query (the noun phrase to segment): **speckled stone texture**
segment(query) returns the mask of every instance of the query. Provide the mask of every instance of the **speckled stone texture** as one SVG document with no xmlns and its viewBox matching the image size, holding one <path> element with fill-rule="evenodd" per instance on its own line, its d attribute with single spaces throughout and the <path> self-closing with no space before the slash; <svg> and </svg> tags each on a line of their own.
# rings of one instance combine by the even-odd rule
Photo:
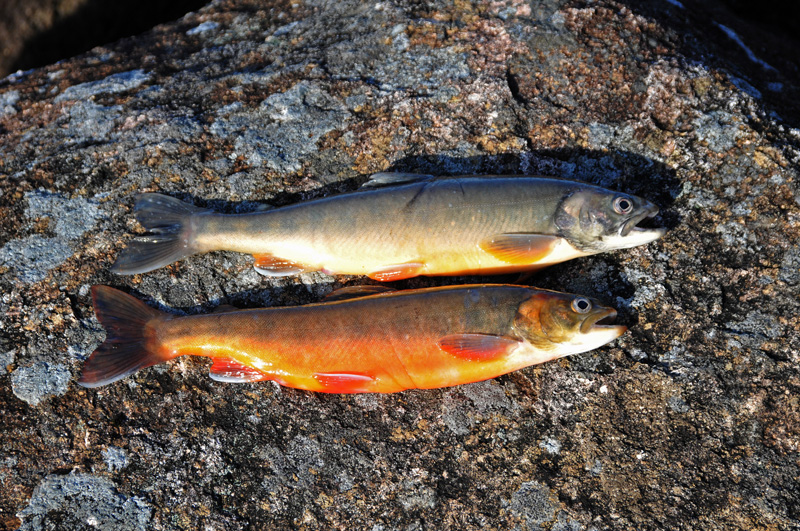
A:
<svg viewBox="0 0 800 531">
<path fill-rule="evenodd" d="M 726 529 L 789 530 L 800 528 L 800 300 L 800 236 L 798 43 L 741 22 L 714 2 L 442 1 L 357 2 L 220 0 L 171 24 L 61 63 L 0 79 L 0 529 L 82 529 L 227 530 L 251 529 L 480 530 Z M 591 295 L 617 307 L 630 332 L 607 347 L 481 383 L 449 389 L 357 396 L 321 395 L 263 384 L 220 384 L 208 379 L 208 359 L 179 359 L 98 390 L 76 386 L 81 364 L 105 336 L 93 315 L 89 286 L 111 284 L 176 313 L 206 312 L 221 304 L 254 307 L 308 303 L 359 279 L 310 274 L 270 281 L 253 272 L 250 256 L 222 252 L 199 256 L 145 275 L 118 277 L 107 270 L 137 226 L 131 212 L 135 193 L 155 190 L 227 212 L 243 212 L 353 190 L 375 171 L 544 174 L 582 180 L 642 195 L 663 207 L 657 221 L 671 231 L 651 246 L 568 262 L 525 280 L 534 285 Z M 407 287 L 486 280 L 512 282 L 516 277 L 415 279 L 400 284 Z"/>
</svg>

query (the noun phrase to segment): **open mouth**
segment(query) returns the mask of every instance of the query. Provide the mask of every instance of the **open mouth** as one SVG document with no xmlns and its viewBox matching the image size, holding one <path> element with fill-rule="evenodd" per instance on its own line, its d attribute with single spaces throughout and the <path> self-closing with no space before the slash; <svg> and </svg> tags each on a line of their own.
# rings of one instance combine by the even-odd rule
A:
<svg viewBox="0 0 800 531">
<path fill-rule="evenodd" d="M 581 332 L 585 334 L 598 331 L 616 332 L 617 337 L 626 331 L 627 327 L 620 325 L 614 325 L 613 323 L 617 315 L 617 311 L 611 308 L 606 308 L 587 317 L 581 325 Z"/>
<path fill-rule="evenodd" d="M 620 232 L 620 236 L 630 239 L 633 244 L 638 245 L 656 240 L 666 233 L 666 229 L 654 226 L 653 218 L 658 214 L 658 207 L 652 206 L 639 214 L 632 217 L 622 225 Z"/>
<path fill-rule="evenodd" d="M 652 207 L 632 217 L 622 225 L 620 232 L 620 236 L 625 236 L 634 231 L 638 232 L 656 229 L 658 227 L 652 227 L 653 224 L 652 219 L 658 214 L 658 210 L 656 207 Z"/>
</svg>

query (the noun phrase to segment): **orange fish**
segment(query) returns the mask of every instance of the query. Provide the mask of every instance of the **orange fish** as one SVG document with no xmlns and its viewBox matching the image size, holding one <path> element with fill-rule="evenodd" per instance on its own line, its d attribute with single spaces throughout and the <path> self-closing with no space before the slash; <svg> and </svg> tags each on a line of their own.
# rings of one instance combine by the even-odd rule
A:
<svg viewBox="0 0 800 531">
<path fill-rule="evenodd" d="M 389 393 L 414 388 L 438 388 L 485 380 L 535 364 L 600 347 L 625 333 L 626 327 L 607 324 L 616 317 L 616 311 L 586 297 L 514 285 L 473 285 L 396 291 L 374 286 L 347 288 L 334 292 L 327 301 L 303 306 L 231 311 L 202 315 L 176 316 L 153 309 L 130 295 L 106 286 L 94 286 L 92 292 L 95 311 L 108 336 L 86 362 L 79 383 L 87 388 L 107 385 L 147 367 L 184 355 L 206 356 L 213 360 L 209 376 L 222 382 L 247 382 L 271 380 L 288 387 L 330 393 Z"/>
<path fill-rule="evenodd" d="M 578 182 L 534 177 L 472 176 L 436 179 L 431 176 L 407 174 L 375 174 L 365 186 L 373 188 L 262 212 L 226 216 L 159 194 L 142 194 L 135 205 L 137 220 L 151 233 L 133 239 L 111 269 L 120 274 L 144 273 L 197 253 L 219 250 L 235 251 L 254 254 L 256 270 L 267 276 L 284 276 L 319 270 L 332 274 L 367 275 L 374 280 L 391 281 L 422 275 L 495 274 L 528 271 L 574 258 L 649 243 L 664 235 L 664 230 L 636 226 L 644 219 L 655 216 L 659 209 L 643 198 Z"/>
</svg>

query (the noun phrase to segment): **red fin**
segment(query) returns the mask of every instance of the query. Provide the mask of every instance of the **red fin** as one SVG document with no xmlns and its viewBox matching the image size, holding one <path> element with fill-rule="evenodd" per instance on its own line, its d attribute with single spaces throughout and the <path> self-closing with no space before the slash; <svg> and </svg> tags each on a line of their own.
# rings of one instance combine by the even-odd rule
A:
<svg viewBox="0 0 800 531">
<path fill-rule="evenodd" d="M 355 286 L 348 286 L 335 290 L 322 299 L 324 301 L 329 302 L 363 297 L 385 293 L 393 292 L 397 290 L 383 286 L 363 285 L 359 285 Z"/>
<path fill-rule="evenodd" d="M 496 258 L 507 263 L 519 265 L 525 265 L 534 263 L 543 259 L 552 251 L 560 238 L 555 236 L 538 234 L 510 233 L 496 235 L 480 243 L 479 247 Z"/>
<path fill-rule="evenodd" d="M 484 334 L 454 334 L 439 339 L 437 343 L 441 349 L 456 357 L 472 361 L 489 361 L 503 357 L 521 342 L 511 338 L 500 336 Z"/>
<path fill-rule="evenodd" d="M 106 331 L 106 339 L 92 354 L 84 365 L 79 384 L 91 388 L 108 384 L 132 374 L 141 369 L 169 360 L 172 356 L 154 347 L 153 342 L 147 338 L 148 322 L 163 317 L 163 313 L 146 305 L 141 301 L 121 291 L 105 286 L 93 286 L 92 291 L 93 306 L 98 319 Z"/>
<path fill-rule="evenodd" d="M 267 254 L 253 254 L 255 260 L 254 267 L 257 272 L 265 276 L 278 277 L 289 276 L 298 274 L 308 270 L 305 266 L 294 262 Z"/>
<path fill-rule="evenodd" d="M 320 391 L 332 393 L 355 393 L 368 392 L 367 386 L 375 380 L 372 377 L 364 374 L 352 373 L 316 373 L 312 376 L 325 388 Z"/>
<path fill-rule="evenodd" d="M 399 264 L 381 267 L 381 268 L 368 274 L 368 277 L 374 280 L 385 282 L 395 281 L 414 277 L 419 275 L 421 270 L 424 268 L 424 264 L 415 262 L 411 263 Z"/>
<path fill-rule="evenodd" d="M 264 380 L 269 379 L 267 375 L 251 367 L 247 366 L 229 358 L 213 358 L 213 363 L 210 369 L 209 374 L 212 379 L 216 381 L 230 383 L 244 383 Z"/>
</svg>

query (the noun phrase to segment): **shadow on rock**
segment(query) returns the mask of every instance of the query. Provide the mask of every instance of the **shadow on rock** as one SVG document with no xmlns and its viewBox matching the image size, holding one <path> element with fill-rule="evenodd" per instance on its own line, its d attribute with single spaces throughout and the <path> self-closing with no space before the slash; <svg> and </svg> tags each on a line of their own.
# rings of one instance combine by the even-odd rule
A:
<svg viewBox="0 0 800 531">
<path fill-rule="evenodd" d="M 402 172 L 428 174 L 437 176 L 478 175 L 535 175 L 580 181 L 645 197 L 660 207 L 663 226 L 671 229 L 679 224 L 678 214 L 668 211 L 682 188 L 674 170 L 661 162 L 626 151 L 611 152 L 578 148 L 536 150 L 531 152 L 461 157 L 446 155 L 425 155 L 405 157 L 393 163 L 385 172 Z M 270 197 L 267 202 L 210 200 L 187 193 L 167 194 L 200 207 L 209 208 L 221 213 L 244 213 L 263 209 L 265 204 L 275 208 L 358 190 L 360 186 L 368 180 L 369 175 L 362 175 L 324 185 L 307 191 L 281 191 Z"/>
<path fill-rule="evenodd" d="M 357 190 L 368 178 L 364 177 L 355 177 L 327 184 L 310 190 L 296 191 L 289 191 L 281 190 L 263 201 L 230 201 L 215 199 L 209 199 L 188 193 L 166 192 L 160 192 L 202 208 L 208 208 L 220 213 L 229 214 L 237 214 L 253 212 L 268 209 L 277 208 Z M 135 203 L 135 196 L 131 196 L 131 201 Z"/>
</svg>

